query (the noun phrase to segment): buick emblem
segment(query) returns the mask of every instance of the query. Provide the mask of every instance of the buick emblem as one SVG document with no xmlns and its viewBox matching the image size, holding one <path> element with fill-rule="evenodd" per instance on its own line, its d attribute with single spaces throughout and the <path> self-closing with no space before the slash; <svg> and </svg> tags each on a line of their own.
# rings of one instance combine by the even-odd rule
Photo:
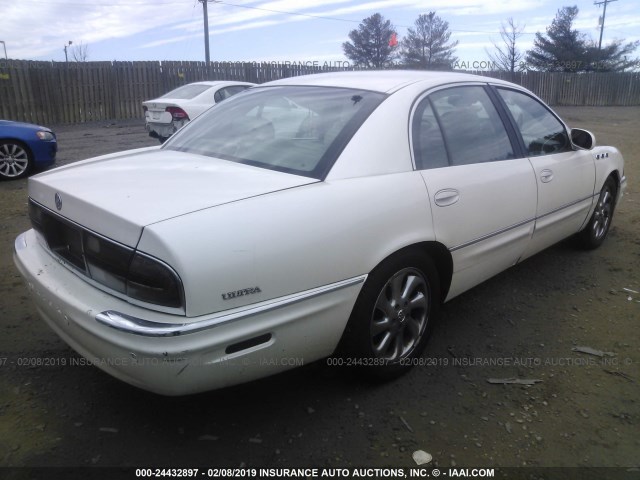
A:
<svg viewBox="0 0 640 480">
<path fill-rule="evenodd" d="M 54 200 L 55 198 L 55 203 L 57 210 L 61 210 L 62 208 L 62 201 L 61 197 L 59 193 L 55 193 Z"/>
</svg>

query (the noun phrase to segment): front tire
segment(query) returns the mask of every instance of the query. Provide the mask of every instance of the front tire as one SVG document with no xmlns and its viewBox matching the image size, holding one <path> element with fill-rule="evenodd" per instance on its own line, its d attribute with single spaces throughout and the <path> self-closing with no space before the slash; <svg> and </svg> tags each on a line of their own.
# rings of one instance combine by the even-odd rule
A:
<svg viewBox="0 0 640 480">
<path fill-rule="evenodd" d="M 430 258 L 417 252 L 409 251 L 392 256 L 373 270 L 367 279 L 357 300 L 345 331 L 340 354 L 347 360 L 345 364 L 356 366 L 370 378 L 384 380 L 395 378 L 407 372 L 425 348 L 439 309 L 440 299 L 440 284 L 436 268 Z"/>
<path fill-rule="evenodd" d="M 578 241 L 581 246 L 586 249 L 594 249 L 599 247 L 604 241 L 609 231 L 614 212 L 617 193 L 617 186 L 615 180 L 610 176 L 605 182 L 602 188 L 594 211 L 586 226 L 578 235 Z"/>
<path fill-rule="evenodd" d="M 33 158 L 31 152 L 25 145 L 20 142 L 11 140 L 0 141 L 0 178 L 7 179 L 18 179 L 27 176 L 33 166 Z"/>
</svg>

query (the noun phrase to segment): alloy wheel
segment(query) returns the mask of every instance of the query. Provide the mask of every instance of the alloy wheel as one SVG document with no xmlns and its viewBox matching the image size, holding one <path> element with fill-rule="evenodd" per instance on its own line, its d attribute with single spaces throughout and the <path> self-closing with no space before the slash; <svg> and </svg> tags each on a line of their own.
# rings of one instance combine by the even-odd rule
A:
<svg viewBox="0 0 640 480">
<path fill-rule="evenodd" d="M 404 268 L 392 276 L 383 287 L 379 294 L 373 310 L 370 326 L 371 339 L 373 351 L 377 357 L 385 359 L 390 362 L 396 362 L 411 354 L 420 341 L 425 332 L 428 319 L 429 305 L 429 287 L 423 273 L 414 268 Z"/>
<path fill-rule="evenodd" d="M 613 197 L 611 189 L 608 186 L 602 191 L 595 209 L 593 218 L 592 229 L 593 234 L 596 240 L 602 238 L 607 232 L 611 220 L 613 208 Z"/>
<path fill-rule="evenodd" d="M 26 150 L 20 145 L 13 143 L 4 143 L 0 145 L 0 175 L 9 178 L 15 178 L 25 174 L 29 165 L 29 156 Z"/>
</svg>

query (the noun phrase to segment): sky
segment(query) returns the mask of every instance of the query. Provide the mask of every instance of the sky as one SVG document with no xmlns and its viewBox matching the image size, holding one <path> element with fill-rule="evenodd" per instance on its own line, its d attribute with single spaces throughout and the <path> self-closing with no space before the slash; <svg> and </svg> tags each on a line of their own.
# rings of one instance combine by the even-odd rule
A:
<svg viewBox="0 0 640 480">
<path fill-rule="evenodd" d="M 287 62 L 317 62 L 321 64 L 340 64 L 348 60 L 343 53 L 342 44 L 363 19 L 377 12 L 393 23 L 401 40 L 420 14 L 433 11 L 449 23 L 452 39 L 460 41 L 455 53 L 461 62 L 482 69 L 489 60 L 487 50 L 494 51 L 494 43 L 500 44 L 499 28 L 509 17 L 525 28 L 517 46 L 523 51 L 532 47 L 535 32 L 543 32 L 550 25 L 558 9 L 564 5 L 577 5 L 580 11 L 574 26 L 597 41 L 599 34 L 598 20 L 604 9 L 592 0 L 576 0 L 564 2 L 545 0 L 422 0 L 222 0 L 208 3 L 211 61 Z M 182 60 L 204 60 L 203 7 L 197 0 L 0 0 L 0 41 L 4 41 L 9 59 L 65 61 L 64 46 L 72 42 L 69 52 L 79 44 L 86 46 L 89 61 Z M 608 3 L 603 40 L 604 45 L 613 39 L 640 40 L 640 0 L 618 0 Z"/>
</svg>

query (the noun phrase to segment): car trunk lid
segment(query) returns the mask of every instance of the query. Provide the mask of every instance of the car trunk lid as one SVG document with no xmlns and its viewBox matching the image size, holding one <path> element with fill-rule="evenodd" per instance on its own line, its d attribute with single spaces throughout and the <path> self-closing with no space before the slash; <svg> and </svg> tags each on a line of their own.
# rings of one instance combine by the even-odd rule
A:
<svg viewBox="0 0 640 480">
<path fill-rule="evenodd" d="M 146 107 L 145 116 L 147 122 L 160 123 L 171 123 L 173 119 L 173 116 L 170 110 L 178 109 L 186 114 L 182 108 L 178 104 L 178 100 L 167 99 L 161 101 L 155 100 L 142 103 L 143 107 Z M 187 117 L 181 119 L 187 119 Z"/>
<path fill-rule="evenodd" d="M 135 247 L 145 226 L 184 214 L 286 189 L 317 182 L 316 179 L 278 172 L 210 157 L 174 151 L 156 150 L 145 152 L 139 152 L 83 162 L 47 172 L 33 177 L 29 181 L 29 196 L 35 201 L 69 220 L 126 245 Z"/>
</svg>

